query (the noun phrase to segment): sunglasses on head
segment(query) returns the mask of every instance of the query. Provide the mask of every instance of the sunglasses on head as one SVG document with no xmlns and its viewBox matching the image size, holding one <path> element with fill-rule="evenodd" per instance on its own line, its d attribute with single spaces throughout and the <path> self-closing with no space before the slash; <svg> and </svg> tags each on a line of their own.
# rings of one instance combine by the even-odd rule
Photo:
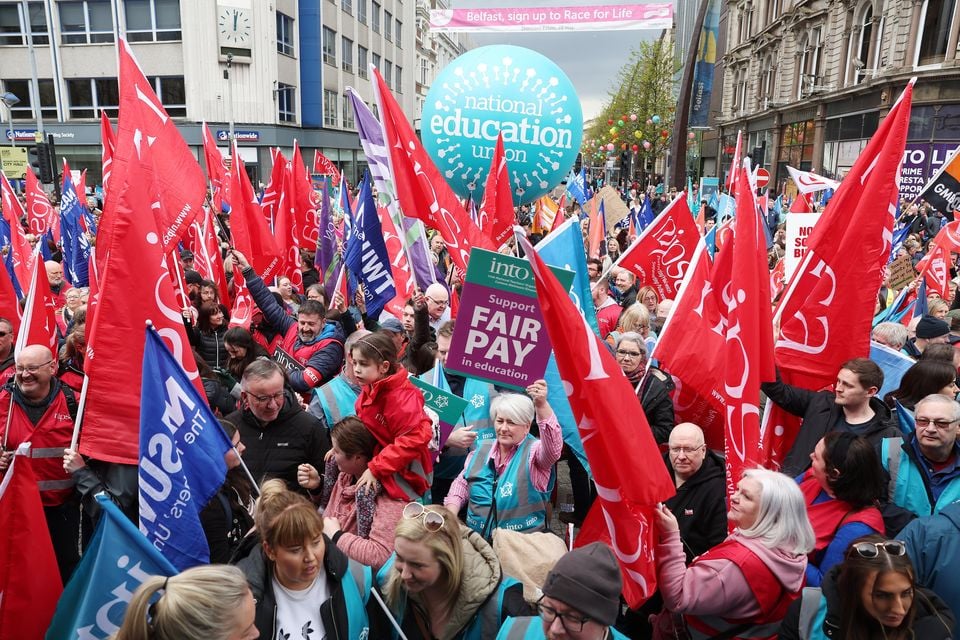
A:
<svg viewBox="0 0 960 640">
<path fill-rule="evenodd" d="M 880 542 L 864 542 L 852 545 L 857 554 L 864 558 L 876 558 L 879 554 L 882 551 L 891 556 L 902 556 L 906 555 L 906 550 L 904 542 L 897 540 L 889 540 Z"/>
<path fill-rule="evenodd" d="M 444 527 L 445 521 L 444 516 L 436 511 L 426 510 L 423 504 L 416 502 L 410 502 L 404 508 L 402 514 L 405 519 L 422 519 L 422 523 L 425 529 L 431 533 L 435 533 Z"/>
</svg>

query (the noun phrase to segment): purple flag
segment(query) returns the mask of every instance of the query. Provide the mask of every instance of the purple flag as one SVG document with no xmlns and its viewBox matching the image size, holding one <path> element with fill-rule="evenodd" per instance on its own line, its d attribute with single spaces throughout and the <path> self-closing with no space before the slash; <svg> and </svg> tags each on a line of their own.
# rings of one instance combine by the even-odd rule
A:
<svg viewBox="0 0 960 640">
<path fill-rule="evenodd" d="M 336 232 L 331 213 L 331 205 L 327 180 L 323 180 L 317 249 L 315 256 L 315 265 L 319 273 L 327 300 L 332 300 L 338 266 L 340 262 L 339 255 L 337 251 Z"/>
</svg>

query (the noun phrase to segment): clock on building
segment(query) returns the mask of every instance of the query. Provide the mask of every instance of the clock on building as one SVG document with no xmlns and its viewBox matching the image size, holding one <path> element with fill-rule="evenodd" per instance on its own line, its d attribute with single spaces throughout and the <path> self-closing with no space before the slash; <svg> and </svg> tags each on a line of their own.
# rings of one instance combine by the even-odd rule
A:
<svg viewBox="0 0 960 640">
<path fill-rule="evenodd" d="M 221 57 L 233 54 L 234 60 L 251 57 L 253 37 L 253 22 L 250 11 L 246 8 L 222 5 L 218 8 L 217 27 L 220 52 Z"/>
</svg>

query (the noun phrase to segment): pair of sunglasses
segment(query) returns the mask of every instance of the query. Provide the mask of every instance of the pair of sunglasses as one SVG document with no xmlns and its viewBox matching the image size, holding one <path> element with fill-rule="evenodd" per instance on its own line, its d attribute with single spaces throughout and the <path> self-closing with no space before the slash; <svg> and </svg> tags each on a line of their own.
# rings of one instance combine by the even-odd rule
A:
<svg viewBox="0 0 960 640">
<path fill-rule="evenodd" d="M 443 515 L 435 511 L 426 510 L 423 504 L 416 502 L 411 502 L 404 507 L 402 514 L 405 519 L 422 519 L 422 523 L 425 529 L 431 533 L 435 533 L 444 527 L 445 520 Z"/>
<path fill-rule="evenodd" d="M 852 545 L 857 554 L 864 558 L 872 559 L 877 557 L 881 551 L 891 556 L 902 556 L 906 555 L 906 550 L 904 542 L 897 540 L 890 540 L 886 541 L 873 543 L 871 542 L 864 542 Z"/>
</svg>

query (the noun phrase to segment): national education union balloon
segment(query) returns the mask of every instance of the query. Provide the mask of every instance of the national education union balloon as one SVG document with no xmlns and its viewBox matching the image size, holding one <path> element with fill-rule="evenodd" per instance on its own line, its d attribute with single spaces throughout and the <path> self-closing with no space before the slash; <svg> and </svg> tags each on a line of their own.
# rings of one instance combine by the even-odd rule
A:
<svg viewBox="0 0 960 640">
<path fill-rule="evenodd" d="M 535 51 L 511 45 L 493 45 L 472 50 L 454 60 L 438 75 L 429 92 L 422 112 L 421 135 L 424 146 L 452 188 L 459 196 L 480 202 L 499 131 L 503 132 L 506 160 L 515 204 L 528 203 L 549 192 L 569 174 L 580 148 L 583 130 L 582 109 L 572 83 L 555 63 Z"/>
</svg>

